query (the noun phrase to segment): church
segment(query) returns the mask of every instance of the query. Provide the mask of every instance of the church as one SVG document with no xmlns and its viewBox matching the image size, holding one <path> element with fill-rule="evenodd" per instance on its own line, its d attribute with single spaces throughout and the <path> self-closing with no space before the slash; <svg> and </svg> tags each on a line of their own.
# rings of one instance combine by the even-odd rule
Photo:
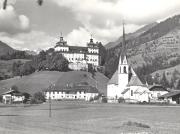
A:
<svg viewBox="0 0 180 134">
<path fill-rule="evenodd" d="M 125 100 L 127 102 L 149 102 L 149 98 L 150 92 L 146 85 L 144 85 L 138 77 L 133 69 L 128 63 L 127 57 L 126 54 L 125 34 L 124 24 L 123 26 L 123 36 L 122 51 L 121 55 L 120 55 L 118 68 L 109 81 L 107 85 L 107 96 L 108 102 L 118 102 L 118 99 L 121 98 Z"/>
</svg>

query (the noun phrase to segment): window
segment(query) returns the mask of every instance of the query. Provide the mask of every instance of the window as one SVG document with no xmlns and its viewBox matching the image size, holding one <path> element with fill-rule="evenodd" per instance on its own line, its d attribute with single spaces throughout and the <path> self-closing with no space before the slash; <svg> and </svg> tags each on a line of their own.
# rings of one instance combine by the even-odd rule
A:
<svg viewBox="0 0 180 134">
<path fill-rule="evenodd" d="M 127 73 L 126 67 L 124 65 L 124 73 Z"/>
<path fill-rule="evenodd" d="M 131 96 L 133 96 L 133 90 L 131 90 Z"/>
</svg>

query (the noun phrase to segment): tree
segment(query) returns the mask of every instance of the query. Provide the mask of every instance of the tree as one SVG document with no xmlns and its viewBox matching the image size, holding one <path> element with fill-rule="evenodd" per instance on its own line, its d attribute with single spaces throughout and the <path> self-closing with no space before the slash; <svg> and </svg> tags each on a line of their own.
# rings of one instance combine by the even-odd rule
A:
<svg viewBox="0 0 180 134">
<path fill-rule="evenodd" d="M 93 78 L 95 77 L 95 72 L 96 72 L 92 65 L 93 64 L 88 64 L 88 72 L 90 72 L 91 73 Z"/>
<path fill-rule="evenodd" d="M 161 86 L 162 85 L 165 87 L 170 87 L 170 85 L 166 77 L 166 75 L 164 71 L 163 74 L 161 81 L 160 82 Z"/>
<path fill-rule="evenodd" d="M 16 85 L 12 85 L 14 86 L 11 86 L 11 90 L 18 91 L 19 89 Z"/>
<path fill-rule="evenodd" d="M 160 77 L 159 73 L 156 73 L 154 77 L 153 81 L 155 84 L 159 84 L 160 82 Z"/>
<path fill-rule="evenodd" d="M 45 95 L 41 92 L 37 92 L 35 93 L 34 94 L 32 100 L 31 98 L 31 103 L 40 103 L 45 102 Z"/>
<path fill-rule="evenodd" d="M 25 63 L 23 63 L 25 64 L 21 66 L 20 69 L 20 74 L 21 76 L 26 75 L 33 74 L 31 73 L 35 72 L 35 69 L 32 65 L 31 61 Z"/>
<path fill-rule="evenodd" d="M 21 93 L 25 96 L 25 100 L 24 98 L 23 103 L 25 103 L 29 100 L 31 95 L 29 93 L 23 92 L 25 93 Z"/>
</svg>

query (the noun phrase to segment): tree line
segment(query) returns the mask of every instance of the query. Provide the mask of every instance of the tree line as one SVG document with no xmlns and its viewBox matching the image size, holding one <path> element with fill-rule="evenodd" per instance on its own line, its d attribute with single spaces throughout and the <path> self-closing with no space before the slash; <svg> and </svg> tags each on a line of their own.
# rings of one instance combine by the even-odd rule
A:
<svg viewBox="0 0 180 134">
<path fill-rule="evenodd" d="M 32 60 L 24 63 L 20 62 L 22 61 L 14 62 L 12 68 L 13 76 L 20 76 L 27 75 L 31 74 L 36 71 L 42 71 L 46 70 L 51 71 L 67 71 L 69 70 L 68 65 L 69 64 L 67 60 L 63 55 L 59 53 L 54 51 L 54 49 L 50 49 L 46 51 L 41 51 L 38 55 L 33 57 Z"/>
<path fill-rule="evenodd" d="M 14 52 L 10 52 L 3 55 L 0 55 L 0 60 L 6 60 L 19 59 L 32 59 L 33 56 L 28 54 L 24 51 L 12 51 Z"/>
</svg>

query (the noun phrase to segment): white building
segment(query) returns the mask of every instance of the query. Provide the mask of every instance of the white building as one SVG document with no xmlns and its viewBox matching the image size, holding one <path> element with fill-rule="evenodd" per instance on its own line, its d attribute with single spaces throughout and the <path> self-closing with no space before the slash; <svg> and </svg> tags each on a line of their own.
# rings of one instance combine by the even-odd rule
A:
<svg viewBox="0 0 180 134">
<path fill-rule="evenodd" d="M 99 93 L 97 89 L 97 88 L 91 86 L 85 85 L 79 85 L 81 86 L 77 86 L 67 87 L 69 86 L 59 88 L 49 89 L 45 90 L 44 93 L 47 100 L 51 98 L 53 100 L 84 100 L 88 101 L 92 98 L 93 99 L 94 97 L 99 95 Z"/>
<path fill-rule="evenodd" d="M 3 99 L 3 103 L 7 104 L 16 103 L 22 103 L 25 98 L 25 96 L 21 93 L 18 91 L 12 90 L 10 90 L 2 94 Z"/>
<path fill-rule="evenodd" d="M 126 102 L 149 102 L 149 97 L 150 91 L 149 91 L 147 86 L 143 84 L 142 83 L 131 67 L 128 65 L 127 60 L 125 55 L 123 59 L 120 57 L 118 69 L 114 74 L 110 80 L 107 85 L 107 92 L 108 102 L 116 102 L 117 100 L 117 99 L 121 98 L 125 99 Z"/>
<path fill-rule="evenodd" d="M 108 102 L 117 102 L 118 99 L 121 98 L 125 99 L 125 101 L 136 102 L 148 102 L 149 98 L 149 91 L 147 87 L 148 86 L 143 85 L 131 66 L 129 66 L 126 56 L 125 51 L 126 53 L 125 46 L 125 39 L 124 26 L 123 29 L 123 46 L 122 53 L 119 59 L 119 63 L 117 71 L 115 72 L 110 80 L 107 85 L 107 94 Z"/>
<path fill-rule="evenodd" d="M 158 101 L 160 96 L 164 95 L 164 94 L 168 93 L 167 89 L 159 85 L 159 86 L 156 85 L 150 86 L 143 84 L 138 77 L 131 66 L 129 66 L 126 56 L 125 51 L 126 53 L 125 44 L 125 39 L 124 26 L 123 28 L 123 47 L 122 52 L 124 53 L 120 56 L 119 61 L 119 63 L 118 68 L 109 81 L 107 85 L 107 94 L 108 102 L 117 102 L 119 98 L 121 98 L 125 100 L 127 102 L 149 102 Z"/>
<path fill-rule="evenodd" d="M 99 46 L 98 42 L 96 43 L 94 43 L 92 38 L 91 38 L 89 43 L 87 43 L 87 47 L 70 46 L 68 46 L 66 41 L 63 40 L 63 37 L 60 37 L 60 41 L 56 43 L 55 50 L 56 51 L 60 52 L 71 64 L 70 67 L 71 69 L 77 70 L 82 67 L 80 66 L 82 65 L 82 66 L 83 69 L 85 65 L 87 68 L 87 64 L 91 64 L 96 67 L 100 65 L 100 59 L 99 50 Z M 76 64 L 73 66 L 72 63 Z M 78 63 L 83 63 L 81 64 L 77 64 Z M 75 68 L 71 68 L 73 67 L 75 67 Z M 78 65 L 79 67 L 76 66 Z"/>
</svg>

